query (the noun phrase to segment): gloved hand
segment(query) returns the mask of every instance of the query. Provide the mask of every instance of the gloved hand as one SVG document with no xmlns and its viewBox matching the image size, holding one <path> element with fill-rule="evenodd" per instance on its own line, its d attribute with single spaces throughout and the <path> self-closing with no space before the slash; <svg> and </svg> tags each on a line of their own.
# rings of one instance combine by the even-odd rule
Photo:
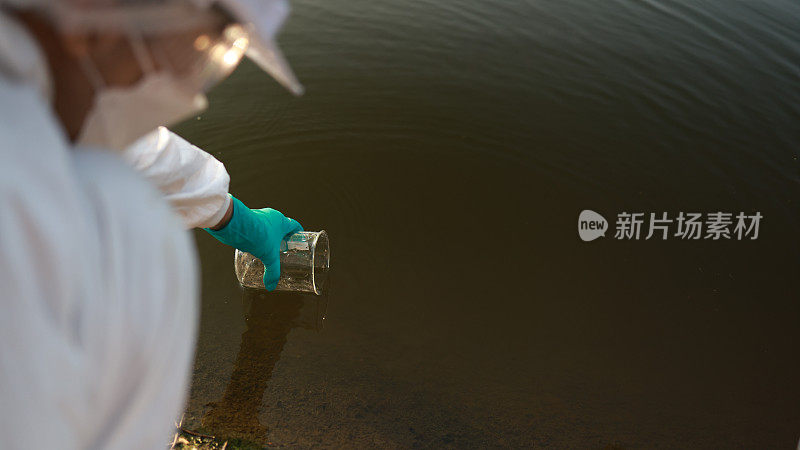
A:
<svg viewBox="0 0 800 450">
<path fill-rule="evenodd" d="M 280 276 L 280 263 L 279 259 L 280 243 L 286 236 L 303 230 L 302 226 L 295 220 L 286 217 L 278 211 L 270 208 L 258 209 L 250 209 L 239 200 L 231 195 L 233 206 L 233 213 L 229 223 L 219 230 L 204 229 L 214 237 L 223 243 L 252 254 L 261 260 L 265 267 L 264 282 L 265 287 L 270 291 L 275 289 Z"/>
</svg>

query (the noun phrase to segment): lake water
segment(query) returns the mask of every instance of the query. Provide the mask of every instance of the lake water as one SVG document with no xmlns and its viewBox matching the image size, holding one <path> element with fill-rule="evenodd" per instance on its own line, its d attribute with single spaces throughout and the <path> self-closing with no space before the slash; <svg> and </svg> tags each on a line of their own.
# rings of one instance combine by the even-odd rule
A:
<svg viewBox="0 0 800 450">
<path fill-rule="evenodd" d="M 241 292 L 233 272 L 233 250 L 197 232 L 203 279 L 200 335 L 186 423 L 190 427 L 272 445 L 352 447 L 704 447 L 795 448 L 800 437 L 800 83 L 800 3 L 796 0 L 525 0 L 299 1 L 279 41 L 308 93 L 295 99 L 247 62 L 211 94 L 207 113 L 174 129 L 224 162 L 232 178 L 230 191 L 251 207 L 275 207 L 313 230 L 326 229 L 331 237 L 332 269 L 329 296 L 320 298 Z M 720 212 L 762 214 L 758 240 L 615 239 L 613 229 L 619 213 Z M 611 222 L 607 237 L 584 243 L 577 235 L 577 215 L 584 209 L 596 210 Z"/>
</svg>

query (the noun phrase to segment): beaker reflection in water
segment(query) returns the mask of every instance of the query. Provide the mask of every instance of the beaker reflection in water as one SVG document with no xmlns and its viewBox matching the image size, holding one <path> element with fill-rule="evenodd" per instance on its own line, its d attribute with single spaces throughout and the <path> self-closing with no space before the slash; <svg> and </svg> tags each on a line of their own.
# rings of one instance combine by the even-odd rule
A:
<svg viewBox="0 0 800 450">
<path fill-rule="evenodd" d="M 318 232 L 309 232 L 305 231 L 294 233 L 281 243 L 280 261 L 281 269 L 281 274 L 275 291 L 301 292 L 310 293 L 321 295 L 328 273 L 330 262 L 330 252 L 327 232 L 323 230 Z M 264 266 L 259 259 L 249 253 L 236 250 L 234 265 L 237 278 L 243 287 L 266 289 L 263 282 Z"/>
</svg>

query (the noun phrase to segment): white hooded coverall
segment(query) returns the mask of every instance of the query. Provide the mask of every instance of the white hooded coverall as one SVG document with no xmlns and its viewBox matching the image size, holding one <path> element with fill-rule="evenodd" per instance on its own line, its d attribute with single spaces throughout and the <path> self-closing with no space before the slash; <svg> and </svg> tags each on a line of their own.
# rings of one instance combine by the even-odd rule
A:
<svg viewBox="0 0 800 450">
<path fill-rule="evenodd" d="M 228 176 L 221 162 L 163 128 L 142 139 L 124 154 L 72 147 L 48 104 L 49 75 L 45 61 L 34 40 L 19 23 L 0 13 L 0 309 L 0 449 L 52 448 L 57 449 L 111 448 L 116 449 L 153 449 L 168 446 L 172 424 L 182 409 L 192 362 L 197 325 L 198 277 L 194 244 L 185 228 L 218 224 L 228 207 Z"/>
</svg>

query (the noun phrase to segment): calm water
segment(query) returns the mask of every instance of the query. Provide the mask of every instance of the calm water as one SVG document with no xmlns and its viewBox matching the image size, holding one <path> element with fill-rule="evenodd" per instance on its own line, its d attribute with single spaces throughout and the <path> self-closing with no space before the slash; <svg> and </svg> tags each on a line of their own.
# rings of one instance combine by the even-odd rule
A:
<svg viewBox="0 0 800 450">
<path fill-rule="evenodd" d="M 300 0 L 280 41 L 308 92 L 296 100 L 247 63 L 212 93 L 209 112 L 174 129 L 224 161 L 232 177 L 231 191 L 251 207 L 272 206 L 299 220 L 309 230 L 327 229 L 331 237 L 333 274 L 327 299 L 241 293 L 232 270 L 233 251 L 198 232 L 203 271 L 202 321 L 187 423 L 221 435 L 291 446 L 410 446 L 697 447 L 795 448 L 800 434 L 800 90 L 800 4 L 795 0 L 577 0 L 477 1 Z M 586 244 L 577 237 L 577 215 L 592 208 L 613 222 L 619 212 L 759 212 L 764 216 L 758 240 L 618 241 L 611 236 Z"/>
</svg>

